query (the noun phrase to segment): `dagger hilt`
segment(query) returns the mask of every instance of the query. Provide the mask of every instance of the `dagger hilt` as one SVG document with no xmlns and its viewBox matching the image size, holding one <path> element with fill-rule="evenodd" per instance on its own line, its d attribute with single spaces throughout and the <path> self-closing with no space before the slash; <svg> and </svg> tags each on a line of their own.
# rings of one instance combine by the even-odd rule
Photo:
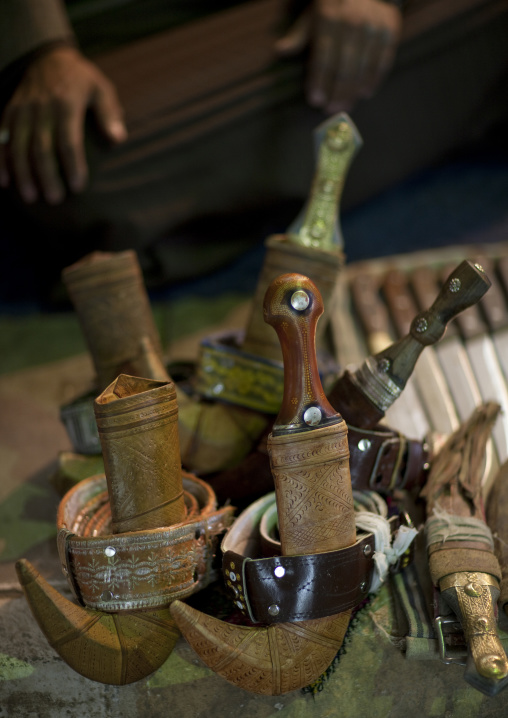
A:
<svg viewBox="0 0 508 718">
<path fill-rule="evenodd" d="M 346 423 L 326 399 L 318 373 L 314 339 L 316 323 L 323 310 L 322 299 L 315 285 L 303 275 L 287 274 L 275 279 L 267 290 L 264 303 L 264 319 L 276 329 L 281 345 L 284 362 L 284 394 L 282 406 L 268 441 L 268 447 L 276 493 L 281 547 L 284 555 L 310 554 L 339 549 L 354 543 L 356 534 L 350 473 Z"/>
<path fill-rule="evenodd" d="M 424 348 L 437 342 L 443 335 L 449 322 L 464 310 L 478 302 L 489 288 L 491 283 L 481 266 L 466 259 L 447 277 L 436 299 L 430 308 L 417 314 L 411 324 L 409 333 L 404 337 L 373 357 L 369 357 L 364 363 L 349 379 L 356 387 L 359 392 L 368 398 L 379 411 L 385 412 L 398 396 L 405 386 L 414 369 L 417 360 Z"/>
<path fill-rule="evenodd" d="M 308 430 L 313 427 L 334 424 L 342 419 L 327 400 L 320 380 L 315 349 L 316 324 L 324 309 L 321 295 L 312 281 L 303 275 L 295 274 L 284 274 L 273 281 L 266 292 L 263 308 L 265 321 L 274 328 L 278 336 L 282 350 L 284 366 L 284 388 L 282 404 L 272 431 L 273 435 Z"/>
</svg>

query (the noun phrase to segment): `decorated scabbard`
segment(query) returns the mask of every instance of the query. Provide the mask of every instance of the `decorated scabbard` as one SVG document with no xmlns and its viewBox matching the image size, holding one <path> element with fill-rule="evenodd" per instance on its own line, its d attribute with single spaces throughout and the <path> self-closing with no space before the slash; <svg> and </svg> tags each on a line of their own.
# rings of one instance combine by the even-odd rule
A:
<svg viewBox="0 0 508 718">
<path fill-rule="evenodd" d="M 283 402 L 268 443 L 276 491 L 278 520 L 282 554 L 288 556 L 319 554 L 351 546 L 356 537 L 346 424 L 326 399 L 318 374 L 315 353 L 315 327 L 323 308 L 322 299 L 314 284 L 307 277 L 296 274 L 286 274 L 273 281 L 267 291 L 263 307 L 265 320 L 277 330 L 283 354 L 285 370 Z M 248 627 L 223 623 L 176 601 L 170 610 L 183 634 L 207 665 L 227 680 L 249 691 L 274 695 L 294 690 L 315 681 L 330 664 L 341 645 L 349 622 L 350 610 L 320 618 L 277 623 L 277 616 L 286 608 L 275 603 L 266 610 L 275 619 L 271 625 Z M 241 587 L 240 568 L 234 559 L 224 567 L 225 574 L 234 585 Z M 237 587 L 237 601 L 243 605 L 244 593 Z"/>
<path fill-rule="evenodd" d="M 447 656 L 445 626 L 450 622 L 460 622 L 468 650 L 465 680 L 485 694 L 494 695 L 508 685 L 508 661 L 497 632 L 496 618 L 501 572 L 495 553 L 492 534 L 485 521 L 481 491 L 485 447 L 500 408 L 493 402 L 481 406 L 451 436 L 433 460 L 427 484 L 421 494 L 427 499 L 427 519 L 425 527 L 430 572 L 434 586 L 439 590 L 436 626 L 442 659 L 446 662 L 458 662 Z"/>
<path fill-rule="evenodd" d="M 210 581 L 213 539 L 230 524 L 233 511 L 231 507 L 217 511 L 214 494 L 206 484 L 181 470 L 177 425 L 178 414 L 175 387 L 172 382 L 119 375 L 95 401 L 97 422 L 105 460 L 105 474 L 83 480 L 63 497 L 57 516 L 59 557 L 77 603 L 73 603 L 59 594 L 24 559 L 17 563 L 18 576 L 33 614 L 51 645 L 68 665 L 86 677 L 102 683 L 122 685 L 139 680 L 156 670 L 170 655 L 179 634 L 168 608 L 171 601 L 188 595 Z"/>
<path fill-rule="evenodd" d="M 490 286 L 490 281 L 481 266 L 466 259 L 448 276 L 432 306 L 427 310 L 418 313 L 413 320 L 408 334 L 384 350 L 370 357 L 354 372 L 346 371 L 337 381 L 328 394 L 331 404 L 337 408 L 349 423 L 372 429 L 384 416 L 386 411 L 400 395 L 413 371 L 418 358 L 425 347 L 435 344 L 444 334 L 447 324 L 462 311 L 478 302 Z"/>
</svg>

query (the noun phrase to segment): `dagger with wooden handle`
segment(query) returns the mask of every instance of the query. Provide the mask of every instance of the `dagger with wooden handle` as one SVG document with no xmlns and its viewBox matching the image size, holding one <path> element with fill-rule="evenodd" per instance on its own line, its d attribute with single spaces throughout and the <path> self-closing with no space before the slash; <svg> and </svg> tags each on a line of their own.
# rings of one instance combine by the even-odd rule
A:
<svg viewBox="0 0 508 718">
<path fill-rule="evenodd" d="M 321 553 L 352 545 L 356 537 L 346 424 L 327 401 L 319 377 L 315 352 L 315 325 L 323 310 L 322 300 L 314 284 L 303 275 L 289 274 L 274 280 L 267 291 L 264 304 L 264 318 L 276 329 L 284 356 L 284 399 L 268 443 L 276 489 L 279 530 L 283 554 L 289 555 Z M 184 636 L 209 667 L 227 680 L 253 692 L 276 695 L 300 688 L 315 680 L 331 662 L 342 642 L 350 617 L 350 611 L 324 618 L 258 627 L 248 627 L 224 623 L 177 601 L 171 606 L 171 612 Z M 281 607 L 273 604 L 267 611 L 276 617 Z M 229 569 L 237 581 L 235 570 L 234 566 Z"/>
<path fill-rule="evenodd" d="M 458 427 L 459 422 L 452 398 L 450 394 L 433 347 L 428 347 L 421 355 L 416 365 L 412 376 L 416 390 L 429 419 L 431 428 L 442 434 L 449 434 Z M 418 312 L 418 308 L 410 291 L 406 273 L 400 270 L 393 269 L 387 272 L 383 281 L 382 288 L 399 337 L 403 337 L 409 332 L 412 320 Z"/>
<path fill-rule="evenodd" d="M 346 370 L 332 388 L 328 395 L 331 403 L 352 425 L 372 428 L 384 417 L 387 410 L 401 394 L 424 347 L 434 344 L 443 336 L 448 322 L 469 306 L 473 305 L 483 296 L 490 286 L 490 282 L 485 273 L 470 261 L 465 260 L 448 276 L 437 297 L 430 308 L 421 312 L 414 318 L 408 335 L 396 342 L 386 349 L 369 358 L 354 372 Z"/>
</svg>

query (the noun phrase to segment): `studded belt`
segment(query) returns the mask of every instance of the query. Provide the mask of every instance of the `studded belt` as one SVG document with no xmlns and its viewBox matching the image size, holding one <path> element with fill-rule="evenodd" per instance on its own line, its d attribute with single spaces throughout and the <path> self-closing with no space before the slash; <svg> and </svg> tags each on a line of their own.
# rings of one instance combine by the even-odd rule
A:
<svg viewBox="0 0 508 718">
<path fill-rule="evenodd" d="M 290 556 L 277 555 L 264 558 L 249 558 L 255 556 L 280 551 L 280 545 L 270 529 L 275 511 L 275 494 L 271 493 L 256 501 L 237 518 L 222 542 L 224 580 L 237 606 L 253 623 L 266 623 L 304 621 L 337 614 L 360 604 L 368 595 L 374 573 L 374 563 L 375 539 L 372 533 L 361 534 L 354 545 L 339 550 L 310 555 Z M 398 516 L 390 519 L 391 532 L 395 532 L 401 523 Z"/>
<path fill-rule="evenodd" d="M 216 578 L 217 574 L 212 565 L 218 538 L 232 523 L 234 510 L 231 506 L 217 510 L 215 494 L 207 483 L 183 471 L 182 476 L 187 512 L 186 520 L 171 527 L 115 534 L 111 533 L 111 516 L 105 475 L 99 475 L 80 482 L 63 497 L 57 514 L 58 547 L 62 568 L 78 601 L 91 608 L 108 612 L 163 607 L 200 589 Z"/>
</svg>

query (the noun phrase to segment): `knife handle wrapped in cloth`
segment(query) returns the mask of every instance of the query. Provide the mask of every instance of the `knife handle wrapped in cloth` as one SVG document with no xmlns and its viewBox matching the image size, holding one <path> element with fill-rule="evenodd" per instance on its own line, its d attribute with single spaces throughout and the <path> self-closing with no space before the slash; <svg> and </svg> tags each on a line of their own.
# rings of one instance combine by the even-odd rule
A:
<svg viewBox="0 0 508 718">
<path fill-rule="evenodd" d="M 383 418 L 386 411 L 402 392 L 408 379 L 412 373 L 417 360 L 424 347 L 436 343 L 443 335 L 449 322 L 463 310 L 479 301 L 490 286 L 490 282 L 482 268 L 470 261 L 463 261 L 448 277 L 432 306 L 428 310 L 420 312 L 414 319 L 407 335 L 376 355 L 367 358 L 360 368 L 353 372 L 346 371 L 338 380 L 328 395 L 333 406 L 337 408 L 349 423 L 371 429 Z"/>
<path fill-rule="evenodd" d="M 490 403 L 479 407 L 473 415 L 454 432 L 433 461 L 427 484 L 421 494 L 427 499 L 428 517 L 425 527 L 430 572 L 433 583 L 439 590 L 437 628 L 439 633 L 444 618 L 454 615 L 462 627 L 468 650 L 465 680 L 487 695 L 494 695 L 508 684 L 508 660 L 497 634 L 495 606 L 499 595 L 500 567 L 495 555 L 492 534 L 484 519 L 481 492 L 481 480 L 485 447 L 499 410 L 498 404 Z"/>
</svg>

